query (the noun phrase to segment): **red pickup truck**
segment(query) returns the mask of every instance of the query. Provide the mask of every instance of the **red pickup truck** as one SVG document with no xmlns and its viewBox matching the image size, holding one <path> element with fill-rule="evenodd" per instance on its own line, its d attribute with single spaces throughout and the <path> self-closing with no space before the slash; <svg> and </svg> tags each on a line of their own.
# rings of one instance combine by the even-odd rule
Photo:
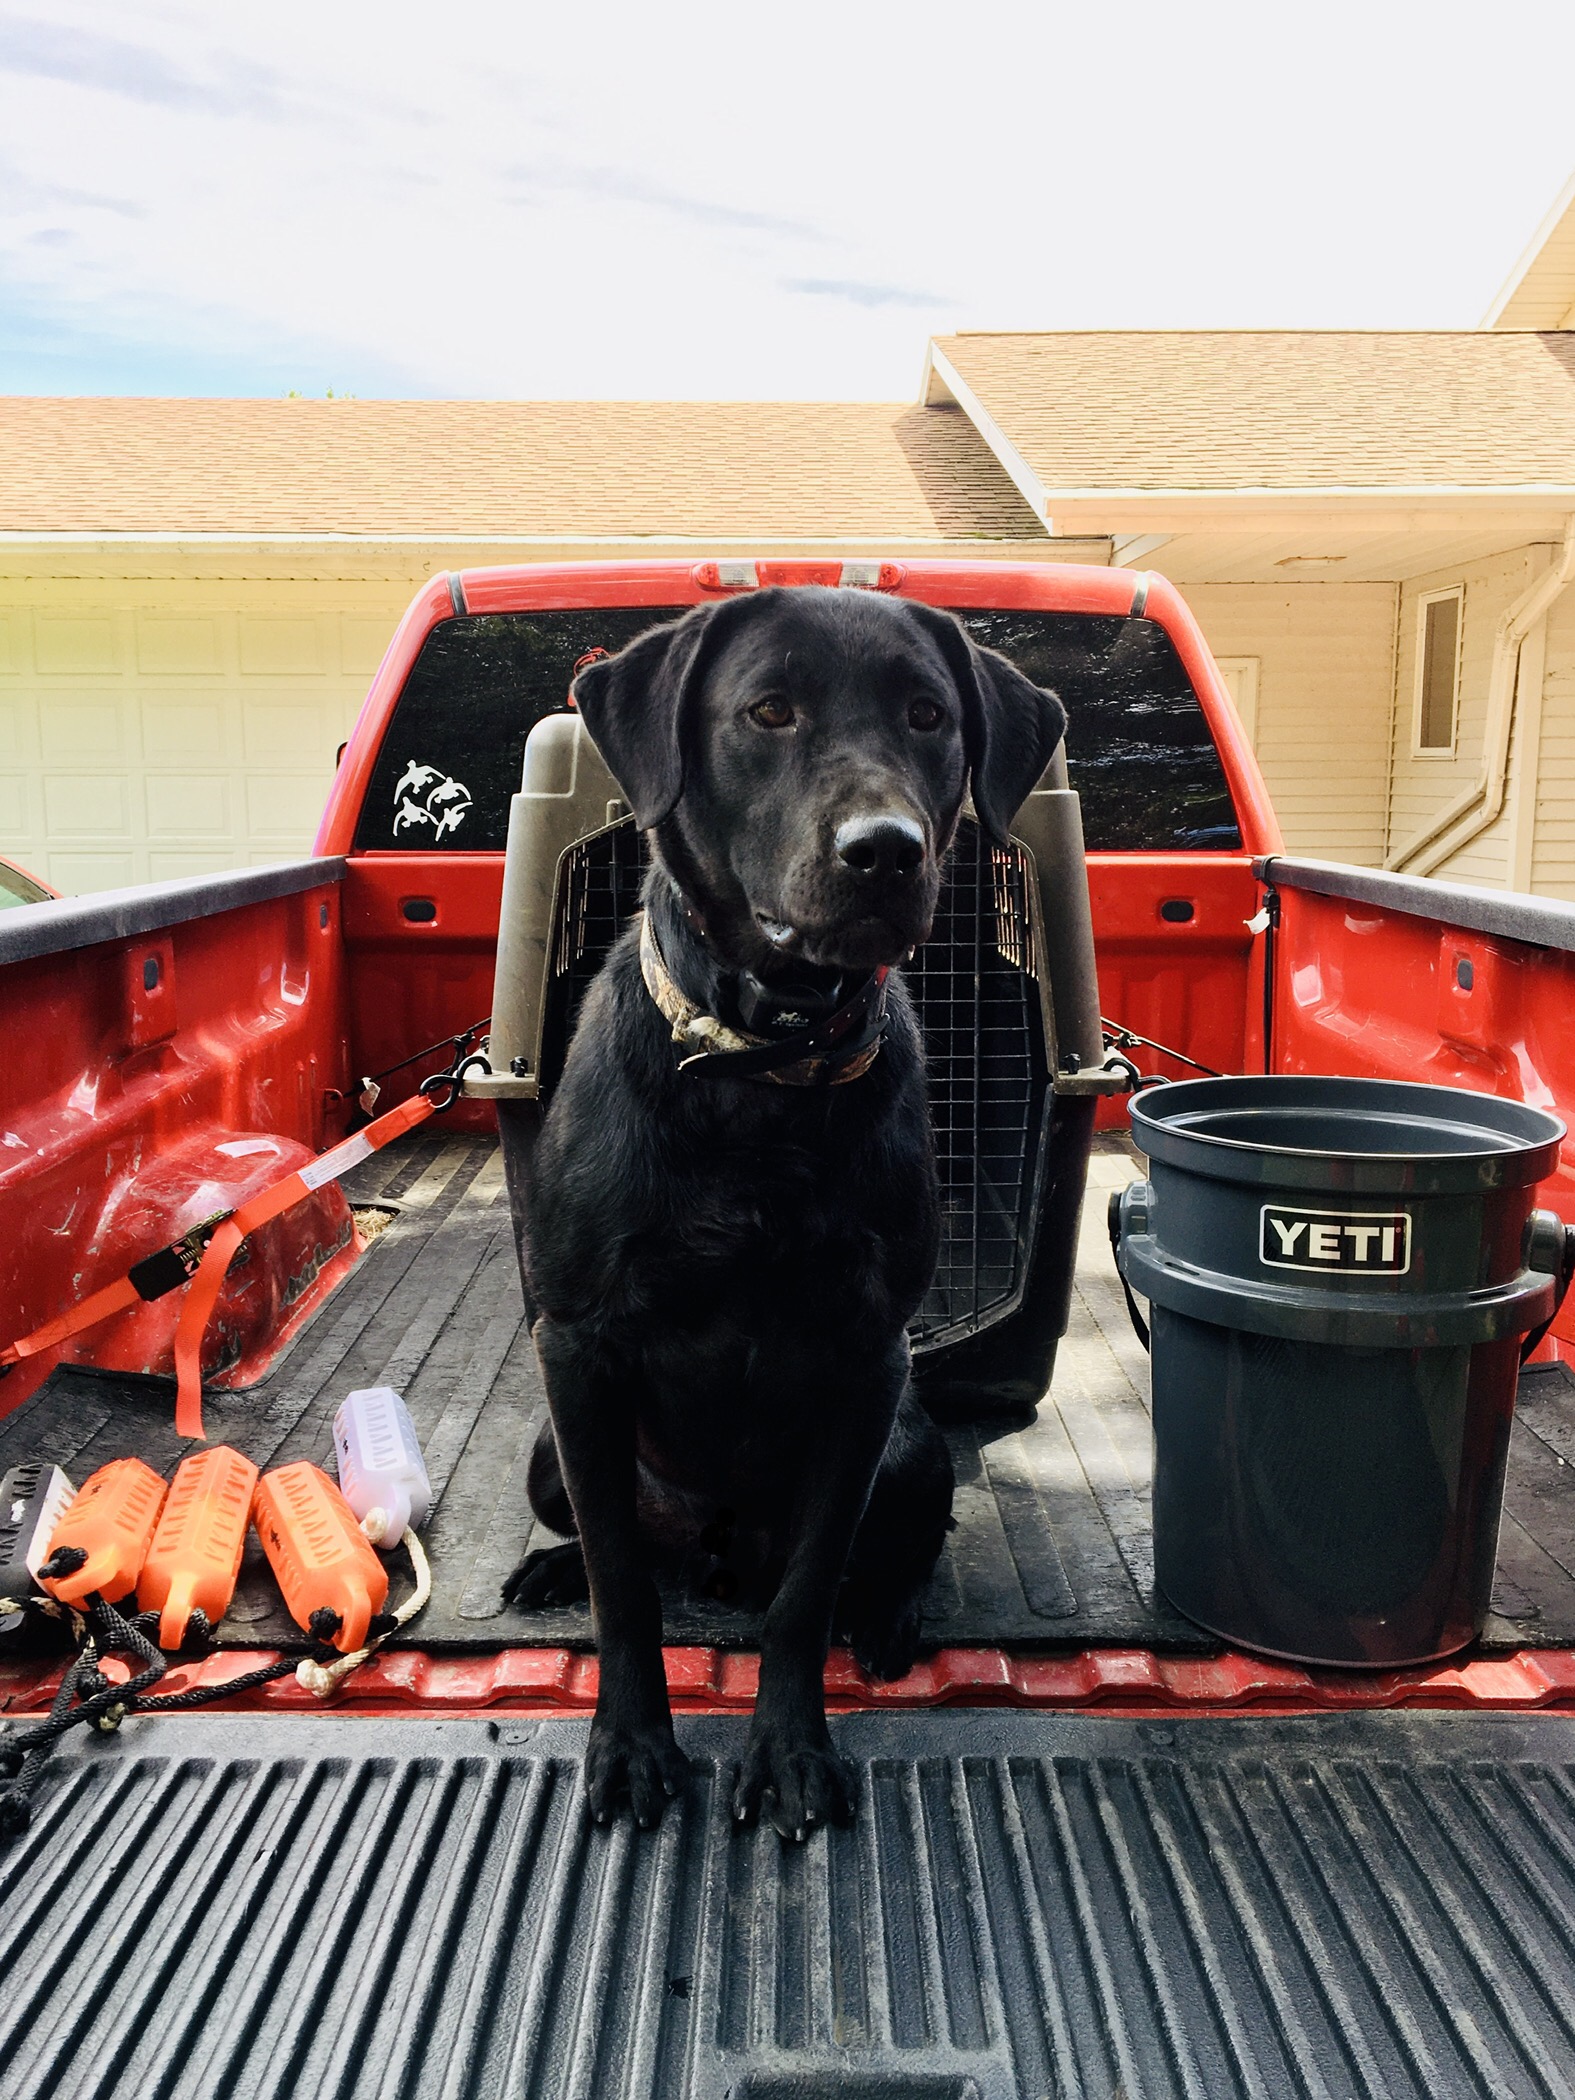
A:
<svg viewBox="0 0 1575 2100">
<path fill-rule="evenodd" d="M 333 1410 L 349 1389 L 390 1384 L 408 1400 L 432 1483 L 430 1603 L 325 1701 L 291 1677 L 64 1739 L 41 1774 L 32 1822 L 0 1854 L 0 2053 L 6 2093 L 885 2096 L 1569 2093 L 1575 2077 L 1575 1311 L 1566 1310 L 1522 1377 L 1492 1612 L 1478 1648 L 1441 1666 L 1369 1672 L 1304 1668 L 1231 1653 L 1174 1611 L 1153 1583 L 1146 1372 L 1102 1233 L 1103 1194 L 1135 1176 L 1118 1061 L 1158 1077 L 1270 1071 L 1419 1079 L 1575 1110 L 1575 907 L 1287 856 L 1253 758 L 1193 617 L 1163 578 L 1055 564 L 652 562 L 480 570 L 435 578 L 396 630 L 333 782 L 312 858 L 281 867 L 17 907 L 0 916 L 0 1346 L 35 1338 L 0 1380 L 0 1469 L 55 1464 L 75 1481 L 120 1455 L 174 1468 L 176 1331 L 196 1286 L 122 1295 L 108 1316 L 68 1334 L 80 1309 L 162 1251 L 197 1261 L 216 1223 L 305 1169 L 299 1198 L 248 1232 L 198 1333 L 206 1430 L 264 1464 L 329 1458 Z M 576 664 L 701 600 L 778 582 L 887 590 L 946 607 L 1067 703 L 1066 779 L 1080 803 L 1098 987 L 1073 987 L 1029 807 L 1006 853 L 964 834 L 933 941 L 914 962 L 948 1215 L 942 1265 L 912 1339 L 958 1472 L 957 1523 L 928 1602 L 929 1654 L 900 1684 L 872 1685 L 838 1652 L 827 1673 L 835 1737 L 862 1774 L 859 1817 L 796 1848 L 729 1828 L 727 1779 L 753 1689 L 755 1619 L 704 1592 L 667 1598 L 669 1686 L 697 1778 L 655 1834 L 587 1826 L 576 1789 L 596 1670 L 585 1608 L 515 1615 L 500 1588 L 532 1538 L 523 1477 L 545 1404 L 520 1306 L 496 1119 L 541 1114 L 581 991 L 636 893 L 641 843 L 616 792 L 558 731 Z M 158 1688 L 213 1691 L 302 1644 L 254 1543 L 211 1650 L 184 1656 Z M 503 1026 L 499 935 L 511 810 L 539 798 L 533 902 L 514 926 L 530 994 Z M 0 1746 L 55 1698 L 65 1660 L 33 1622 L 0 1642 Z M 327 1153 L 469 1053 L 491 1061 L 434 1090 L 445 1110 L 351 1166 Z M 1538 1200 L 1575 1215 L 1570 1151 Z"/>
</svg>

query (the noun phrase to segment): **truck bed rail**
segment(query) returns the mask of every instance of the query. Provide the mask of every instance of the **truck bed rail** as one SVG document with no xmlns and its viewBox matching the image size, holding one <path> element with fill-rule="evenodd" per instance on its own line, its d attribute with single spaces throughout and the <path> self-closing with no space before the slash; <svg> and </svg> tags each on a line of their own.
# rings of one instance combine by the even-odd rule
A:
<svg viewBox="0 0 1575 2100">
<path fill-rule="evenodd" d="M 1447 925 L 1564 952 L 1575 952 L 1575 903 L 1516 892 L 1510 892 L 1277 853 L 1254 860 L 1254 871 L 1261 880 L 1276 887 L 1368 904 Z"/>
<path fill-rule="evenodd" d="M 290 896 L 319 885 L 344 881 L 345 858 L 332 856 L 141 885 L 16 907 L 0 915 L 0 965 L 135 937 L 263 901 Z"/>
</svg>

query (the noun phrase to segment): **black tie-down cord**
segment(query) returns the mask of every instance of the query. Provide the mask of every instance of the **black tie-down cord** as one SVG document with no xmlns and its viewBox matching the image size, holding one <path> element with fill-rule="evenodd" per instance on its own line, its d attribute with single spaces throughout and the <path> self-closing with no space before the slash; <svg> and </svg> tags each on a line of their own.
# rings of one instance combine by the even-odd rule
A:
<svg viewBox="0 0 1575 2100">
<path fill-rule="evenodd" d="M 472 1048 L 491 1025 L 490 1014 L 451 1037 L 442 1038 L 374 1074 L 367 1074 L 356 1080 L 348 1098 L 351 1106 L 346 1135 L 352 1134 L 370 1121 L 381 1090 L 380 1082 L 448 1046 L 452 1053 L 449 1069 L 429 1075 L 420 1083 L 419 1092 L 434 1098 L 441 1088 L 448 1088 L 448 1098 L 439 1102 L 439 1113 L 451 1108 L 461 1092 L 465 1075 L 474 1066 L 490 1071 L 487 1061 Z"/>
<path fill-rule="evenodd" d="M 0 1845 L 22 1835 L 30 1827 L 35 1792 L 51 1749 L 72 1728 L 86 1724 L 105 1734 L 114 1733 L 128 1712 L 155 1713 L 190 1709 L 240 1694 L 297 1671 L 302 1658 L 293 1653 L 222 1683 L 195 1686 L 156 1697 L 146 1696 L 172 1665 L 151 1639 L 160 1619 L 157 1611 L 127 1616 L 94 1592 L 84 1613 L 74 1612 L 80 1643 L 44 1720 L 0 1739 Z M 341 1660 L 330 1643 L 341 1622 L 338 1614 L 325 1608 L 311 1615 L 312 1660 L 324 1665 Z M 82 1548 L 62 1548 L 39 1572 L 54 1580 L 75 1572 L 87 1558 Z M 135 1673 L 123 1684 L 109 1680 L 99 1665 L 112 1654 L 135 1662 Z M 192 1614 L 192 1631 L 205 1636 L 208 1622 L 200 1611 Z M 60 1606 L 38 1606 L 57 1614 Z M 379 1619 L 370 1630 L 381 1631 Z"/>
<path fill-rule="evenodd" d="M 1133 1031 L 1124 1024 L 1102 1015 L 1100 1021 L 1104 1046 L 1107 1051 L 1123 1052 L 1138 1047 L 1151 1049 L 1206 1076 L 1221 1077 L 1225 1075 L 1178 1050 Z M 1118 1061 L 1125 1065 L 1130 1077 L 1128 1091 L 1136 1092 L 1144 1087 L 1166 1083 L 1163 1075 L 1143 1075 L 1130 1060 L 1123 1057 Z"/>
</svg>

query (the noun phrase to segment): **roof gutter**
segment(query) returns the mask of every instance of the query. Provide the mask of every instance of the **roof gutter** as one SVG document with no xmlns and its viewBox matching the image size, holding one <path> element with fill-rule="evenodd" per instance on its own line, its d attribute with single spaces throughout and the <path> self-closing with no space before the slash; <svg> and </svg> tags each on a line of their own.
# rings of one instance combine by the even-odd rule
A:
<svg viewBox="0 0 1575 2100">
<path fill-rule="evenodd" d="M 1536 304 L 1536 292 L 1528 294 L 1525 288 L 1555 233 L 1568 215 L 1575 214 L 1575 176 L 1571 177 L 1539 226 L 1479 325 L 1482 330 L 1506 330 L 1525 326 L 1559 328 L 1569 325 L 1567 309 L 1574 302 L 1555 296 L 1554 303 L 1560 307 L 1562 317 L 1546 322 L 1524 319 L 1525 308 Z"/>
<path fill-rule="evenodd" d="M 1489 679 L 1483 770 L 1477 781 L 1450 802 L 1384 862 L 1386 869 L 1427 875 L 1494 823 L 1500 814 L 1505 797 L 1522 642 L 1575 576 L 1575 515 L 1567 519 L 1559 557 L 1503 612 L 1497 625 Z"/>
<path fill-rule="evenodd" d="M 977 396 L 932 338 L 928 343 L 920 397 L 925 405 L 936 405 L 937 399 L 948 396 L 963 410 L 1018 491 L 1052 537 L 1055 529 L 1048 508 L 1047 492 L 1019 451 L 1014 447 Z"/>
</svg>

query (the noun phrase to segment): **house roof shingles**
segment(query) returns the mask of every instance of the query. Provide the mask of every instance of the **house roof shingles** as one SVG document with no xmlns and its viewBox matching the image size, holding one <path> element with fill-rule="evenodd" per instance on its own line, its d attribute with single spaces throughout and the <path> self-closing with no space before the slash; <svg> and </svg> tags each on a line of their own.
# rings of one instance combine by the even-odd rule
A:
<svg viewBox="0 0 1575 2100">
<path fill-rule="evenodd" d="M 1045 532 L 964 415 L 909 406 L 813 403 L 339 401 L 0 398 L 0 531 L 25 534 L 336 534 L 473 538 L 705 536 L 769 539 L 1031 540 Z"/>
<path fill-rule="evenodd" d="M 940 351 L 1047 492 L 1094 490 L 1294 490 L 1575 486 L 1575 333 L 1303 331 L 1107 331 L 1030 334 L 969 333 L 936 339 Z"/>
<path fill-rule="evenodd" d="M 808 402 L 528 402 L 103 399 L 0 398 L 0 532 L 14 534 L 271 535 L 570 540 L 692 539 L 929 542 L 1041 540 L 1045 530 L 965 414 L 956 408 Z M 936 340 L 938 350 L 1050 499 L 1073 492 L 1568 489 L 1575 486 L 1575 332 L 1133 331 L 962 334 Z"/>
</svg>

